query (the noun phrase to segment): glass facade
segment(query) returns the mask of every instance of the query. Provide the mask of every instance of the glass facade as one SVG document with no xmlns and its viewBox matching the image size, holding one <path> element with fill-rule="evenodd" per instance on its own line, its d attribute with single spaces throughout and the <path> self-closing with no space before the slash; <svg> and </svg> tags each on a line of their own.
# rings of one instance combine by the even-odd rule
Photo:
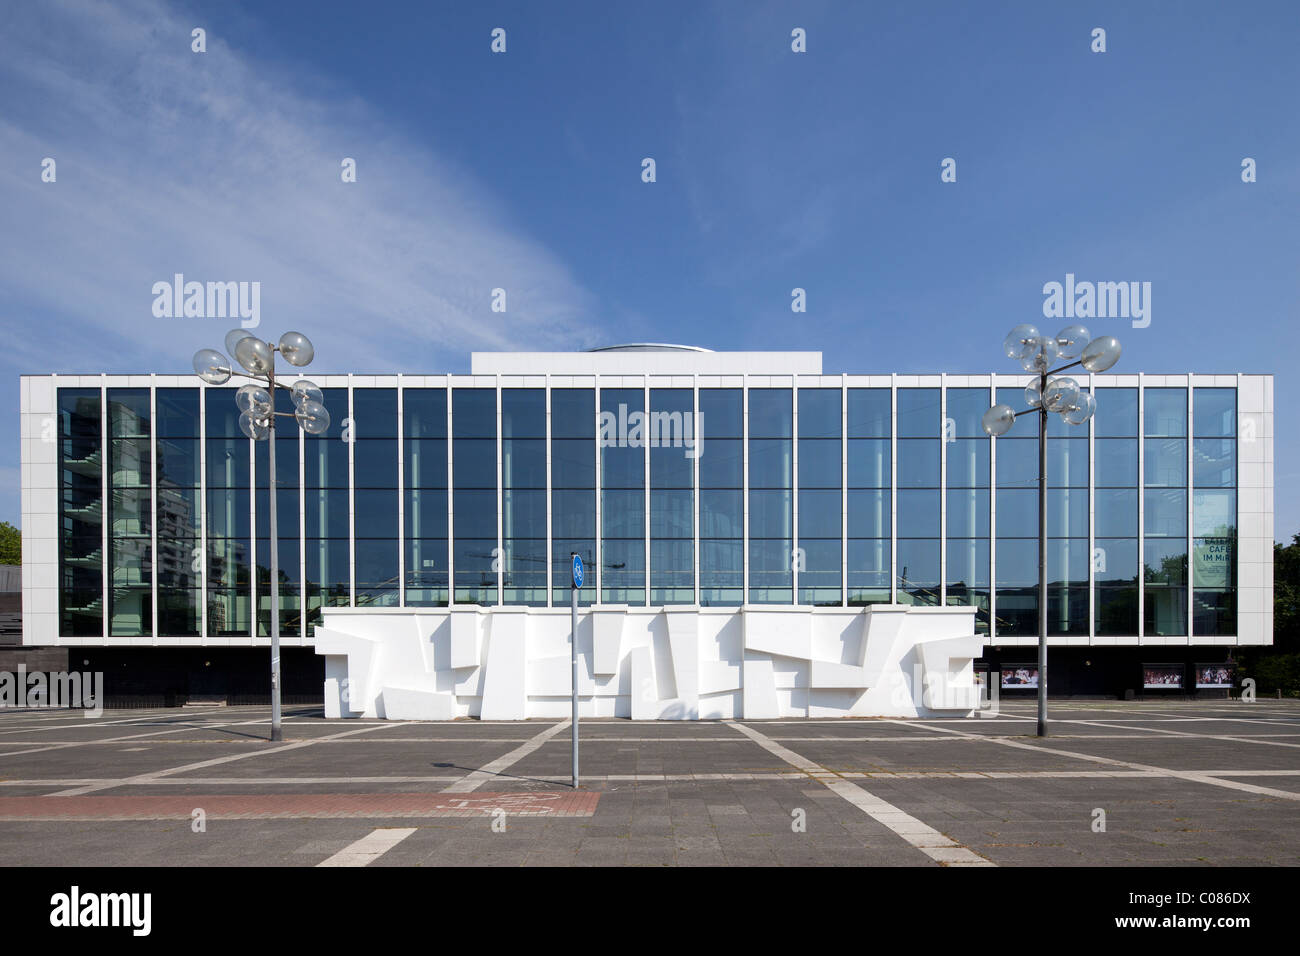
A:
<svg viewBox="0 0 1300 956">
<path fill-rule="evenodd" d="M 744 428 L 743 389 L 708 388 L 699 390 L 700 453 L 698 457 L 700 566 L 699 571 L 700 604 L 706 606 L 740 606 L 744 599 Z"/>
<path fill-rule="evenodd" d="M 405 556 L 404 565 L 404 599 L 407 606 L 439 607 L 448 605 L 449 585 L 448 517 L 449 513 L 447 424 L 448 420 L 447 391 L 439 387 L 403 390 L 403 505 Z"/>
<path fill-rule="evenodd" d="M 119 387 L 58 388 L 59 627 L 64 636 L 250 637 L 267 635 L 275 612 L 283 635 L 310 635 L 323 606 L 568 605 L 570 554 L 580 553 L 589 571 L 579 601 L 637 606 L 779 604 L 835 606 L 885 603 L 975 606 L 977 632 L 997 637 L 1032 637 L 1038 630 L 1037 418 L 1028 414 L 995 441 L 979 425 L 994 390 L 981 387 L 813 385 L 693 386 L 688 378 L 659 385 L 565 386 L 335 387 L 323 389 L 333 424 L 324 436 L 306 436 L 286 417 L 276 432 L 280 607 L 270 603 L 269 446 L 241 435 L 231 388 Z M 1237 393 L 1235 387 L 1099 387 L 1092 425 L 1070 428 L 1053 415 L 1048 430 L 1048 621 L 1054 636 L 1233 636 L 1237 628 Z M 998 388 L 995 399 L 1023 409 L 1023 388 Z"/>
<path fill-rule="evenodd" d="M 59 542 L 59 568 L 60 634 L 67 636 L 90 636 L 104 633 L 104 577 L 103 442 L 100 388 L 66 388 L 58 391 Z"/>
<path fill-rule="evenodd" d="M 1138 433 L 1139 401 L 1137 388 L 1105 388 L 1097 391 L 1097 411 L 1094 418 L 1094 504 L 1092 569 L 1094 585 L 1094 633 L 1101 636 L 1123 636 L 1138 633 L 1139 558 L 1139 502 L 1138 498 L 1139 446 Z"/>
<path fill-rule="evenodd" d="M 981 420 L 990 403 L 989 388 L 951 388 L 945 392 L 944 439 L 946 488 L 945 513 L 945 576 L 947 604 L 977 607 L 976 633 L 988 634 L 990 625 L 990 517 L 991 443 L 982 430 Z"/>
</svg>

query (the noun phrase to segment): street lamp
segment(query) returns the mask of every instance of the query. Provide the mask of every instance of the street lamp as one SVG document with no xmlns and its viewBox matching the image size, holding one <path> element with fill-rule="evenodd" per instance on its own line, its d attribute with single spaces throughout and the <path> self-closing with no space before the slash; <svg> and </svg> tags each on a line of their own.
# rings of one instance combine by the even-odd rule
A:
<svg viewBox="0 0 1300 956">
<path fill-rule="evenodd" d="M 1015 327 L 1004 340 L 1004 350 L 1009 357 L 1019 360 L 1026 370 L 1039 376 L 1025 388 L 1025 400 L 1030 407 L 1017 413 L 1007 404 L 996 404 L 985 412 L 982 421 L 984 432 L 995 437 L 1005 434 L 1020 415 L 1037 412 L 1039 416 L 1039 473 L 1038 477 L 1039 551 L 1038 565 L 1039 579 L 1038 706 L 1037 735 L 1047 737 L 1047 647 L 1046 496 L 1046 427 L 1049 412 L 1059 414 L 1068 425 L 1085 424 L 1094 414 L 1096 406 L 1094 395 L 1083 390 L 1073 378 L 1057 375 L 1077 365 L 1092 373 L 1105 372 L 1117 362 L 1121 353 L 1120 343 L 1112 336 L 1092 337 L 1083 325 L 1069 325 L 1053 337 L 1041 335 L 1034 325 L 1023 324 Z M 1054 369 L 1048 369 L 1057 359 L 1075 360 Z"/>
<path fill-rule="evenodd" d="M 268 440 L 269 501 L 268 514 L 270 544 L 272 687 L 271 741 L 282 740 L 281 706 L 278 556 L 275 420 L 276 416 L 293 417 L 305 433 L 321 435 L 330 427 L 330 416 L 323 403 L 323 394 L 313 382 L 299 379 L 290 386 L 275 381 L 275 352 L 279 352 L 290 365 L 301 367 L 309 364 L 314 357 L 314 349 L 307 337 L 297 332 L 286 332 L 277 343 L 263 341 L 244 329 L 235 329 L 225 336 L 225 347 L 246 372 L 233 372 L 233 365 L 223 353 L 213 349 L 202 349 L 194 354 L 193 369 L 200 379 L 211 385 L 223 385 L 235 374 L 254 380 L 235 391 L 235 402 L 240 412 L 239 425 L 242 432 L 255 441 Z M 289 392 L 296 410 L 292 413 L 274 411 L 274 394 L 277 387 Z M 253 616 L 255 633 L 256 610 Z"/>
</svg>

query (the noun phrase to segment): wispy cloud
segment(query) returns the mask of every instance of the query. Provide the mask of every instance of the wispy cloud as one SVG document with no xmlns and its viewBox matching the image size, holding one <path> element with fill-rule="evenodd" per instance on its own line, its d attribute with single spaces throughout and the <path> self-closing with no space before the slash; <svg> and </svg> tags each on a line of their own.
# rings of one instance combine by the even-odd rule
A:
<svg viewBox="0 0 1300 956">
<path fill-rule="evenodd" d="M 158 319 L 151 314 L 151 285 L 181 271 L 187 279 L 260 281 L 262 323 L 269 336 L 296 327 L 316 339 L 321 370 L 438 370 L 462 366 L 471 348 L 570 348 L 592 343 L 593 299 L 539 239 L 521 233 L 476 177 L 389 123 L 380 110 L 343 92 L 329 79 L 252 57 L 209 22 L 206 54 L 190 51 L 192 18 L 156 0 L 132 0 L 115 6 L 67 1 L 11 8 L 0 42 L 0 80 L 9 102 L 0 129 L 0 201 L 10 225 L 0 237 L 0 319 L 14 338 L 57 335 L 62 348 L 29 348 L 5 362 L 14 371 L 181 370 L 196 347 L 220 341 L 229 322 L 218 319 Z M 47 155 L 57 160 L 57 184 L 40 182 L 40 162 Z M 357 183 L 341 182 L 340 161 L 347 156 L 357 161 Z M 507 313 L 490 312 L 492 289 L 506 289 Z"/>
</svg>

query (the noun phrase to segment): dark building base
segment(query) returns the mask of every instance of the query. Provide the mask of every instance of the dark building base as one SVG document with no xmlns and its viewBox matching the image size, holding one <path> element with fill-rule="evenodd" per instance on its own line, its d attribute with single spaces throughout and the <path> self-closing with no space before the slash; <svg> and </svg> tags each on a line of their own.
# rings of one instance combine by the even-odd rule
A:
<svg viewBox="0 0 1300 956">
<path fill-rule="evenodd" d="M 1162 700 L 1177 699 L 1227 699 L 1230 691 L 1220 688 L 1196 689 L 1196 665 L 1230 663 L 1233 648 L 1147 646 L 1143 647 L 1084 647 L 1048 649 L 1048 698 L 1069 698 Z M 1037 647 L 990 647 L 976 665 L 987 665 L 990 673 L 1021 666 L 1037 667 Z M 1143 688 L 1146 665 L 1163 665 L 1182 668 L 1182 687 Z M 1001 688 L 1003 699 L 1036 697 L 1036 689 Z"/>
<path fill-rule="evenodd" d="M 191 701 L 252 705 L 270 703 L 270 650 L 265 648 L 185 648 L 169 647 L 123 648 L 76 647 L 54 649 L 66 655 L 62 669 L 103 673 L 105 703 L 110 706 L 181 706 Z M 323 704 L 325 661 L 311 649 L 294 647 L 281 650 L 282 700 L 285 704 Z"/>
</svg>

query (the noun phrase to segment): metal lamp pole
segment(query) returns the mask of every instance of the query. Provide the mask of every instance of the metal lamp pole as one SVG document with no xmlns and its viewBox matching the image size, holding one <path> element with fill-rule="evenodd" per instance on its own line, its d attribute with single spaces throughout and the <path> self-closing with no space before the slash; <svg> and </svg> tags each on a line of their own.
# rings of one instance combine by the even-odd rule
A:
<svg viewBox="0 0 1300 956">
<path fill-rule="evenodd" d="M 271 742 L 282 741 L 281 708 L 281 683 L 278 564 L 277 482 L 275 418 L 275 378 L 274 355 L 277 347 L 272 343 L 267 343 L 272 345 L 272 361 L 267 373 L 269 388 L 272 399 L 272 411 L 268 418 L 269 437 L 268 442 L 269 490 L 268 519 L 270 543 L 271 612 Z"/>
<path fill-rule="evenodd" d="M 239 422 L 241 432 L 254 441 L 269 440 L 268 455 L 268 515 L 270 556 L 271 640 L 271 741 L 282 741 L 280 610 L 275 420 L 278 416 L 293 417 L 307 434 L 321 435 L 329 428 L 330 420 L 321 391 L 310 381 L 299 379 L 292 387 L 276 383 L 275 358 L 277 351 L 293 366 L 306 366 L 314 358 L 314 346 L 299 332 L 286 332 L 278 342 L 265 342 L 243 329 L 235 329 L 226 335 L 226 347 L 247 373 L 236 373 L 232 362 L 225 355 L 212 349 L 201 349 L 194 355 L 193 366 L 196 374 L 209 385 L 224 385 L 235 373 L 259 383 L 242 386 L 236 393 L 236 405 L 241 411 Z M 276 387 L 290 391 L 296 412 L 276 412 Z M 257 609 L 254 607 L 252 635 L 256 636 Z"/>
<path fill-rule="evenodd" d="M 1046 534 L 1047 512 L 1046 472 L 1047 462 L 1046 448 L 1047 410 L 1040 401 L 1039 412 L 1039 464 L 1038 487 L 1039 537 L 1038 573 L 1039 577 L 1039 618 L 1037 712 L 1037 736 L 1047 737 L 1047 636 L 1048 614 L 1047 573 L 1047 543 Z M 1040 373 L 1039 394 L 1042 395 L 1047 385 L 1047 371 Z"/>
<path fill-rule="evenodd" d="M 1006 354 L 1021 361 L 1026 370 L 1036 373 L 1038 382 L 1025 390 L 1030 408 L 1017 412 L 1005 404 L 996 404 L 985 412 L 982 423 L 983 431 L 995 438 L 1009 431 L 1019 416 L 1036 412 L 1039 420 L 1038 503 L 1038 637 L 1037 736 L 1047 737 L 1047 643 L 1048 621 L 1047 557 L 1047 425 L 1049 412 L 1059 413 L 1067 424 L 1080 425 L 1090 420 L 1096 409 L 1095 396 L 1083 391 L 1073 379 L 1053 377 L 1077 365 L 1092 373 L 1104 372 L 1118 361 L 1121 349 L 1117 340 L 1109 336 L 1095 338 L 1081 325 L 1068 326 L 1055 336 L 1042 336 L 1033 325 L 1021 325 L 1012 330 L 1003 343 Z M 1048 368 L 1057 358 L 1078 359 L 1054 369 Z"/>
</svg>

